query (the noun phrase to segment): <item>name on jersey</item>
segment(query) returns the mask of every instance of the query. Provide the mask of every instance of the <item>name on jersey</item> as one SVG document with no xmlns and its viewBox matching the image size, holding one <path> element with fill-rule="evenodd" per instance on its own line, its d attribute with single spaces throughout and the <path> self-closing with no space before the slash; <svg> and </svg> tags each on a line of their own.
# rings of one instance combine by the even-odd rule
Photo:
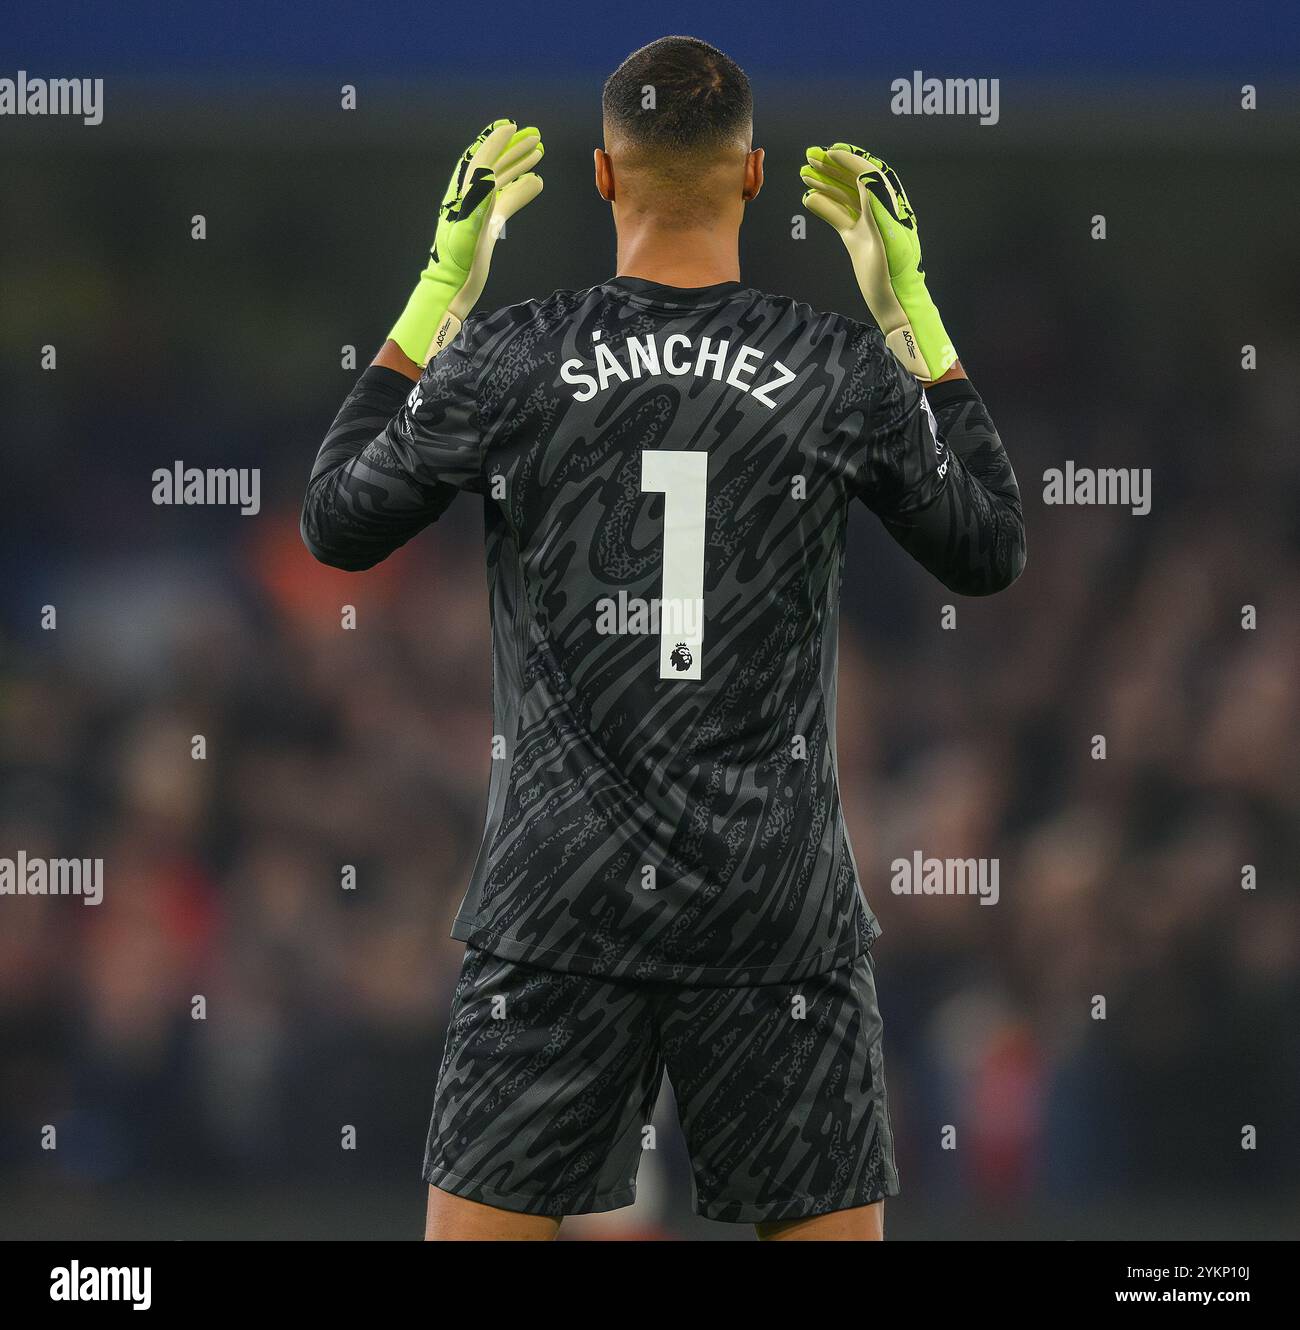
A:
<svg viewBox="0 0 1300 1330">
<path fill-rule="evenodd" d="M 739 344 L 733 353 L 730 341 L 702 336 L 697 343 L 687 334 L 675 333 L 659 339 L 657 334 L 625 339 L 621 359 L 610 345 L 600 341 L 598 332 L 592 336 L 594 363 L 576 357 L 565 361 L 560 370 L 562 381 L 575 387 L 574 401 L 585 402 L 616 384 L 624 384 L 646 377 L 666 375 L 677 377 L 690 376 L 717 381 L 743 392 L 770 409 L 779 404 L 774 394 L 794 381 L 797 375 L 777 359 L 764 365 L 765 353 L 758 348 Z"/>
</svg>

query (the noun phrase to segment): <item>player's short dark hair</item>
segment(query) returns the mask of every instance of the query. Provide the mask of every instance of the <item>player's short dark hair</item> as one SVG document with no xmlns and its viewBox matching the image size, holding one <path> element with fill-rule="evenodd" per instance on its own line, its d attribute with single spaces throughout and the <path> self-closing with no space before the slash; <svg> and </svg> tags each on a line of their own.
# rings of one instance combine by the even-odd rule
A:
<svg viewBox="0 0 1300 1330">
<path fill-rule="evenodd" d="M 746 139 L 752 120 L 752 93 L 747 75 L 729 56 L 707 42 L 688 36 L 665 36 L 631 53 L 605 82 L 602 101 L 606 124 L 642 148 L 686 151 L 725 146 Z"/>
</svg>

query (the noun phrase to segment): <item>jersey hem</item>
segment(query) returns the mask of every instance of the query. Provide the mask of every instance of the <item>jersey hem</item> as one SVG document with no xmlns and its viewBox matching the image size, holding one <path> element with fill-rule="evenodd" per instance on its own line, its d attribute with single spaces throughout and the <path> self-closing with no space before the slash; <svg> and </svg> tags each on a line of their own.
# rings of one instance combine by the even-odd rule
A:
<svg viewBox="0 0 1300 1330">
<path fill-rule="evenodd" d="M 751 967 L 705 966 L 655 961 L 634 957 L 614 962 L 570 951 L 539 946 L 458 917 L 451 928 L 451 937 L 507 961 L 564 972 L 595 975 L 607 979 L 639 980 L 723 987 L 739 987 L 792 982 L 840 968 L 864 955 L 882 932 L 874 917 L 868 916 L 865 936 L 859 935 L 800 961 Z"/>
</svg>

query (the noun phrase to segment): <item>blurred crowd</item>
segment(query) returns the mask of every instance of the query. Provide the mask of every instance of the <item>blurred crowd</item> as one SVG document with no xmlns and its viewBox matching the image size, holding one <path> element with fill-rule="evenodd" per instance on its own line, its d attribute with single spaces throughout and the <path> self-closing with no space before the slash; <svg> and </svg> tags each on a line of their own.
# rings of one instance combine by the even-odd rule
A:
<svg viewBox="0 0 1300 1330">
<path fill-rule="evenodd" d="M 1120 516 L 1101 523 L 1077 513 L 1031 549 L 1031 574 L 1002 602 L 962 602 L 955 630 L 938 627 L 943 601 L 863 519 L 852 551 L 868 569 L 845 604 L 841 651 L 839 766 L 864 887 L 886 929 L 876 951 L 901 1172 L 927 1196 L 1023 1204 L 1120 1190 L 1246 1192 L 1296 1185 L 1298 960 L 1296 638 L 1277 622 L 1300 588 L 1300 565 L 1274 569 L 1256 631 L 1242 630 L 1232 595 L 1283 533 L 1256 527 L 1251 542 L 1210 514 L 1190 546 L 1183 521 L 1164 523 L 1133 561 Z M 101 639 L 87 642 L 68 603 L 61 626 L 4 680 L 3 737 L 8 764 L 0 842 L 35 854 L 103 856 L 106 901 L 8 899 L 0 932 L 0 1160 L 7 1175 L 105 1185 L 128 1178 L 290 1180 L 338 1174 L 342 1125 L 357 1127 L 360 1168 L 416 1186 L 422 1138 L 460 946 L 447 937 L 481 831 L 490 743 L 485 596 L 471 504 L 446 526 L 362 579 L 316 567 L 300 548 L 290 511 L 257 526 L 222 577 L 204 563 L 160 563 L 146 585 L 151 642 L 115 642 L 109 624 L 130 624 L 131 606 L 99 606 Z M 890 862 L 913 855 L 999 858 L 1001 900 L 892 896 Z M 674 1151 L 648 1165 L 667 1229 L 686 1200 L 685 1161 Z M 37 1147 L 43 1123 L 60 1131 L 55 1165 Z M 883 578 L 912 609 L 891 619 Z M 1258 1128 L 1261 1151 L 1242 1151 L 1244 1125 Z M 356 629 L 341 627 L 343 605 L 356 606 Z M 959 1148 L 940 1148 L 948 1124 Z"/>
</svg>

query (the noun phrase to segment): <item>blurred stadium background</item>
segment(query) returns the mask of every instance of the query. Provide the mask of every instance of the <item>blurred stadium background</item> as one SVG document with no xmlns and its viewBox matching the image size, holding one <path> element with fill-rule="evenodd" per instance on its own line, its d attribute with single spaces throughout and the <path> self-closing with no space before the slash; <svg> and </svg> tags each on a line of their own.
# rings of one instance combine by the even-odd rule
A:
<svg viewBox="0 0 1300 1330">
<path fill-rule="evenodd" d="M 666 31 L 689 31 L 722 45 L 752 74 L 769 179 L 742 235 L 746 280 L 861 317 L 847 259 L 824 227 L 792 239 L 803 145 L 847 136 L 897 164 L 921 216 L 933 292 L 1015 462 L 1028 516 L 1030 567 L 1009 595 L 959 604 L 957 631 L 939 629 L 946 592 L 911 566 L 864 511 L 855 517 L 844 606 L 839 720 L 841 776 L 864 887 L 886 930 L 876 952 L 904 1195 L 889 1208 L 897 1237 L 1300 1236 L 1300 710 L 1300 450 L 1296 444 L 1300 285 L 1300 81 L 1294 16 L 1263 6 L 926 6 L 924 23 L 866 5 L 849 17 L 828 4 L 541 8 L 417 11 L 385 1 L 368 6 L 16 6 L 0 73 L 106 78 L 104 124 L 0 118 L 0 427 L 5 463 L 0 852 L 105 858 L 105 903 L 0 897 L 0 1237 L 411 1237 L 422 1222 L 420 1156 L 459 949 L 447 935 L 482 829 L 490 731 L 487 622 L 478 509 L 469 501 L 377 571 L 352 577 L 316 566 L 297 540 L 297 507 L 319 439 L 352 381 L 341 348 L 367 363 L 415 280 L 449 164 L 483 122 L 506 113 L 544 128 L 546 193 L 499 245 L 485 306 L 595 282 L 613 273 L 613 232 L 590 183 L 600 80 L 630 49 Z M 644 1162 L 637 1208 L 565 1227 L 572 1236 L 751 1237 L 691 1216 L 688 1165 L 674 1127 Z M 1001 859 L 1001 903 L 891 896 L 889 864 L 913 852 Z M 1000 122 L 891 116 L 889 82 L 912 73 L 1001 79 Z M 1068 458 L 1080 465 L 1152 468 L 1154 511 L 1043 505 L 1042 472 Z M 154 506 L 150 473 L 174 463 L 261 468 L 263 511 Z M 358 630 L 339 630 L 341 604 L 357 606 Z M 1244 83 L 1259 85 L 1259 110 L 1240 109 Z M 339 1149 L 341 1124 L 357 1126 L 358 1150 Z M 358 866 L 358 890 L 340 890 L 342 864 Z M 958 1126 L 957 1151 L 938 1148 L 943 1124 Z"/>
</svg>

